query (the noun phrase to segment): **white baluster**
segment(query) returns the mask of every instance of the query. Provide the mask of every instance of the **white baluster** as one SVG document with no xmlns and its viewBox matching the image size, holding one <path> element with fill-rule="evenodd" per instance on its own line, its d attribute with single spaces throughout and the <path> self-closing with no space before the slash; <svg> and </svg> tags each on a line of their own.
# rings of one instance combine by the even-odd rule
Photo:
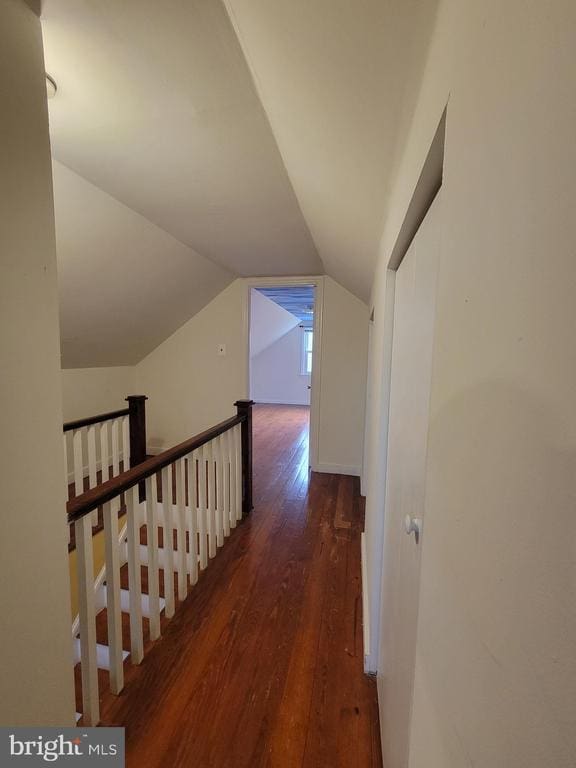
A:
<svg viewBox="0 0 576 768">
<path fill-rule="evenodd" d="M 139 493 L 138 484 L 126 492 L 127 514 L 127 553 L 129 577 L 129 600 L 130 622 L 131 654 L 131 663 L 136 664 L 142 663 L 143 655 L 142 603 L 141 586 L 140 543 L 140 524 Z"/>
<path fill-rule="evenodd" d="M 75 532 L 77 571 L 79 614 L 83 715 L 85 726 L 95 726 L 99 721 L 99 698 L 96 641 L 93 552 L 92 545 L 92 531 L 90 515 L 85 515 L 75 522 Z"/>
<path fill-rule="evenodd" d="M 205 449 L 207 456 L 208 490 L 208 501 L 207 505 L 208 515 L 208 533 L 209 557 L 212 558 L 216 555 L 216 527 L 215 523 L 216 511 L 216 492 L 214 454 L 214 440 L 206 444 Z"/>
<path fill-rule="evenodd" d="M 121 587 L 120 580 L 120 561 L 118 520 L 117 503 L 106 503 L 103 508 L 104 536 L 105 542 L 106 582 L 106 598 L 110 676 L 110 688 L 113 694 L 119 694 L 124 687 L 122 633 L 122 624 L 120 594 Z"/>
<path fill-rule="evenodd" d="M 228 441 L 230 461 L 230 507 L 229 514 L 230 524 L 232 528 L 236 527 L 237 519 L 236 509 L 237 501 L 237 488 L 238 480 L 237 475 L 236 452 L 236 441 L 235 437 L 236 431 L 235 427 L 228 431 Z"/>
<path fill-rule="evenodd" d="M 224 544 L 224 499 L 223 476 L 223 437 L 221 434 L 213 441 L 214 447 L 216 470 L 216 538 L 218 548 Z"/>
<path fill-rule="evenodd" d="M 100 423 L 100 438 L 101 460 L 101 478 L 102 482 L 106 482 L 110 478 L 109 469 L 110 462 L 109 439 L 109 432 L 108 421 Z"/>
<path fill-rule="evenodd" d="M 63 447 L 64 459 L 65 481 L 65 496 L 67 501 L 69 498 L 69 484 L 68 477 L 69 479 L 68 470 L 68 458 L 67 435 L 69 433 L 63 432 Z"/>
<path fill-rule="evenodd" d="M 97 484 L 97 471 L 96 448 L 96 425 L 89 425 L 87 428 L 87 444 L 88 466 L 89 488 L 94 488 Z"/>
<path fill-rule="evenodd" d="M 178 596 L 181 601 L 185 599 L 187 594 L 186 544 L 186 524 L 185 501 L 185 471 L 184 460 L 180 459 L 172 466 L 175 473 L 177 515 L 177 559 L 178 581 Z"/>
<path fill-rule="evenodd" d="M 69 498 L 68 468 L 68 461 L 67 438 L 67 434 L 65 431 L 63 434 L 64 468 L 65 478 L 65 498 L 67 502 Z M 67 523 L 66 523 L 68 539 L 68 544 L 72 543 L 71 542 L 71 526 Z"/>
<path fill-rule="evenodd" d="M 229 430 L 221 436 L 222 459 L 223 505 L 223 532 L 225 537 L 229 537 L 230 531 L 230 469 Z"/>
<path fill-rule="evenodd" d="M 111 436 L 112 458 L 112 477 L 117 477 L 120 473 L 120 437 L 121 419 L 113 419 L 111 423 Z M 116 513 L 119 511 L 121 504 L 121 498 L 119 497 L 112 500 L 112 508 Z"/>
<path fill-rule="evenodd" d="M 242 498 L 243 494 L 242 471 L 241 438 L 241 425 L 237 425 L 235 428 L 235 452 L 236 474 L 236 506 L 235 504 L 236 520 L 239 521 L 242 517 Z"/>
<path fill-rule="evenodd" d="M 89 425 L 87 429 L 87 444 L 88 466 L 89 488 L 94 488 L 97 484 L 97 469 L 96 446 L 96 425 Z M 94 527 L 98 525 L 98 509 L 92 511 L 91 516 L 91 520 Z"/>
<path fill-rule="evenodd" d="M 157 498 L 157 483 L 149 476 L 146 480 L 146 520 L 148 561 L 147 565 L 149 609 L 149 621 L 150 639 L 153 641 L 159 638 L 160 634 L 159 578 L 158 543 Z"/>
<path fill-rule="evenodd" d="M 188 528 L 189 541 L 188 564 L 188 569 L 190 576 L 190 581 L 192 585 L 196 584 L 198 580 L 198 522 L 197 489 L 197 466 L 198 452 L 196 451 L 188 456 L 188 493 L 189 505 Z"/>
<path fill-rule="evenodd" d="M 199 540 L 199 560 L 201 570 L 207 567 L 207 529 L 206 488 L 206 461 L 204 453 L 206 447 L 202 446 L 198 451 L 198 503 L 198 518 Z"/>
<path fill-rule="evenodd" d="M 171 487 L 170 479 L 171 475 L 170 467 L 164 467 L 161 474 L 163 517 L 164 522 L 163 529 L 164 571 L 164 587 L 165 609 L 166 617 L 170 618 L 174 615 L 175 609 L 174 578 L 174 540 L 173 511 Z"/>
<path fill-rule="evenodd" d="M 112 419 L 112 470 L 112 477 L 116 477 L 120 472 L 120 461 L 119 438 L 119 419 Z"/>
<path fill-rule="evenodd" d="M 130 468 L 130 447 L 129 424 L 129 416 L 122 417 L 122 454 L 123 472 Z"/>
<path fill-rule="evenodd" d="M 83 480 L 84 476 L 83 445 L 83 429 L 82 428 L 73 431 L 73 449 L 74 471 L 74 476 L 75 496 L 81 495 L 84 491 L 84 484 Z"/>
</svg>

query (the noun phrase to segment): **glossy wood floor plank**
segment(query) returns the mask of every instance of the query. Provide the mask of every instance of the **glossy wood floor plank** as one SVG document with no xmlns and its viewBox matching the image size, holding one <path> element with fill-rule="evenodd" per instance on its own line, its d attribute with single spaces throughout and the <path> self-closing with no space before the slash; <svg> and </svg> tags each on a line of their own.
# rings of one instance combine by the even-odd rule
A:
<svg viewBox="0 0 576 768">
<path fill-rule="evenodd" d="M 254 511 L 233 532 L 171 621 L 163 623 L 163 636 L 149 650 L 140 668 L 126 664 L 127 686 L 120 696 L 105 695 L 102 702 L 103 723 L 126 726 L 128 767 L 193 766 L 200 768 L 283 768 L 347 766 L 357 768 L 381 765 L 375 681 L 362 673 L 362 650 L 360 546 L 363 512 L 357 479 L 343 476 L 308 474 L 308 408 L 258 405 L 254 413 Z M 106 632 L 102 619 L 99 634 Z"/>
</svg>

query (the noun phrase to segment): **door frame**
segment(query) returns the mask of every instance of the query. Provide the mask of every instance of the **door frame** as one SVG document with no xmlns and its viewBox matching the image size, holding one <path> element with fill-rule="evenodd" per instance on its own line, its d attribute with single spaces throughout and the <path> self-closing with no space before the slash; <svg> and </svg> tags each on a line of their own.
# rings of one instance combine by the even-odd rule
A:
<svg viewBox="0 0 576 768">
<path fill-rule="evenodd" d="M 373 496 L 367 503 L 367 511 L 371 513 L 373 533 L 371 546 L 366 541 L 365 548 L 371 551 L 366 568 L 366 582 L 369 631 L 365 648 L 365 672 L 378 673 L 379 659 L 383 565 L 382 555 L 384 543 L 385 505 L 387 478 L 386 474 L 388 450 L 388 427 L 390 400 L 391 361 L 393 334 L 396 272 L 423 220 L 444 183 L 443 177 L 448 107 L 444 106 L 411 197 L 407 205 L 400 229 L 387 261 L 384 284 L 385 299 L 381 310 L 384 317 L 374 320 L 382 328 L 378 341 L 382 362 L 382 369 L 378 373 L 381 383 L 379 392 L 374 392 L 373 397 L 379 398 L 378 422 L 374 428 L 377 432 L 371 454 L 367 454 L 372 466 L 383 468 L 377 477 L 371 477 L 368 471 L 369 493 Z"/>
<path fill-rule="evenodd" d="M 323 325 L 323 310 L 324 276 L 311 276 L 277 277 L 252 277 L 244 279 L 245 285 L 243 316 L 243 331 L 246 366 L 245 390 L 248 398 L 250 394 L 250 350 L 251 292 L 253 288 L 302 286 L 313 286 L 315 290 L 313 336 L 313 359 L 311 380 L 310 411 L 309 463 L 312 471 L 317 471 L 319 464 L 319 430 L 321 399 L 322 343 Z"/>
</svg>

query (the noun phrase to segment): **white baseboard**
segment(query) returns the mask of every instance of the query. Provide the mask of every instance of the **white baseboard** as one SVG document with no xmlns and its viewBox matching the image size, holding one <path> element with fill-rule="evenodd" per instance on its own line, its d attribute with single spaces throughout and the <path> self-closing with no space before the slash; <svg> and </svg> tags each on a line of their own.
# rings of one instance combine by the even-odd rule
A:
<svg viewBox="0 0 576 768">
<path fill-rule="evenodd" d="M 335 464 L 319 463 L 312 468 L 312 470 L 321 473 L 340 474 L 342 475 L 361 476 L 361 468 L 357 466 L 350 466 Z"/>
<path fill-rule="evenodd" d="M 288 401 L 284 399 L 270 399 L 259 398 L 255 399 L 255 404 L 269 404 L 288 405 L 305 406 L 309 406 L 310 404 L 309 402 L 301 401 Z"/>
<path fill-rule="evenodd" d="M 361 575 L 362 597 L 362 610 L 363 632 L 363 645 L 365 664 L 365 669 L 367 665 L 366 661 L 370 653 L 370 618 L 368 592 L 367 565 L 366 540 L 365 532 L 361 532 Z"/>
</svg>

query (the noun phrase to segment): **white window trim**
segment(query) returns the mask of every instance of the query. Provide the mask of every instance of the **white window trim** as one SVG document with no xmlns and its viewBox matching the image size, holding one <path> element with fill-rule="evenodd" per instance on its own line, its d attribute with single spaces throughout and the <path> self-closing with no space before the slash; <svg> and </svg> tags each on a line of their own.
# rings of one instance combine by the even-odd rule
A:
<svg viewBox="0 0 576 768">
<path fill-rule="evenodd" d="M 300 375 L 310 377 L 312 372 L 307 370 L 307 366 L 308 352 L 306 344 L 306 339 L 307 333 L 313 333 L 314 329 L 312 328 L 301 327 L 301 348 L 300 371 Z M 313 366 L 313 348 L 312 350 L 312 368 Z M 314 340 L 312 343 L 314 344 Z"/>
</svg>

